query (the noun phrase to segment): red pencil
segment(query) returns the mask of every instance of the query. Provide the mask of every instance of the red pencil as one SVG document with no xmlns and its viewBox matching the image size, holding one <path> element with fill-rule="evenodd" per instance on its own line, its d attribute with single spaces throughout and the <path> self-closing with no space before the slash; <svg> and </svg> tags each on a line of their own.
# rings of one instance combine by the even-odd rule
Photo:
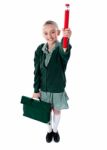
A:
<svg viewBox="0 0 107 150">
<path fill-rule="evenodd" d="M 65 10 L 64 23 L 64 29 L 68 28 L 69 26 L 69 7 L 70 5 L 69 4 L 65 4 L 66 8 Z M 68 38 L 67 37 L 63 37 L 63 48 L 66 49 L 68 45 Z"/>
</svg>

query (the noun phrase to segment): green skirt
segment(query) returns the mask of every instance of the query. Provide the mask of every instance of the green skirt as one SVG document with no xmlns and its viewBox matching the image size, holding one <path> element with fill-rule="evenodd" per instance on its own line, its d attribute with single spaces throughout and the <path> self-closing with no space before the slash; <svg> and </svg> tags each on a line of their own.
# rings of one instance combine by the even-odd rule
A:
<svg viewBox="0 0 107 150">
<path fill-rule="evenodd" d="M 54 93 L 48 92 L 40 91 L 41 95 L 41 100 L 48 103 L 51 103 L 53 109 L 54 108 L 57 110 L 68 109 L 69 107 L 67 101 L 69 99 L 65 91 L 60 93 Z"/>
</svg>

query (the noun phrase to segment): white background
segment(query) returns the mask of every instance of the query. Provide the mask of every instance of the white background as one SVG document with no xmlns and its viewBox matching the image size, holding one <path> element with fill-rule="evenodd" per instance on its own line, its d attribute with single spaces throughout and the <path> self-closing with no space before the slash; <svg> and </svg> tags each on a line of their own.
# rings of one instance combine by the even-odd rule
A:
<svg viewBox="0 0 107 150">
<path fill-rule="evenodd" d="M 43 149 L 50 150 L 60 149 L 83 150 L 107 150 L 107 51 L 107 17 L 106 0 L 67 0 L 69 1 L 63 0 L 56 1 L 46 0 L 0 0 L 0 149 L 5 150 L 9 149 L 14 150 L 28 150 Z M 33 62 L 34 52 L 37 46 L 44 41 L 42 34 L 42 24 L 49 19 L 56 21 L 61 29 L 63 28 L 64 12 L 64 4 L 67 2 L 71 4 L 70 15 L 70 26 L 73 33 L 71 38 L 71 42 L 73 47 L 71 57 L 69 61 L 66 73 L 67 79 L 67 85 L 66 90 L 70 99 L 69 102 L 70 110 L 63 110 L 61 120 L 59 126 L 59 132 L 62 140 L 57 144 L 53 142 L 48 145 L 45 141 L 45 136 L 47 131 L 47 127 L 46 125 L 24 117 L 22 115 L 22 106 L 20 103 L 21 95 L 32 96 L 33 92 L 33 69 L 34 71 Z M 60 35 L 59 39 L 61 39 Z"/>
</svg>

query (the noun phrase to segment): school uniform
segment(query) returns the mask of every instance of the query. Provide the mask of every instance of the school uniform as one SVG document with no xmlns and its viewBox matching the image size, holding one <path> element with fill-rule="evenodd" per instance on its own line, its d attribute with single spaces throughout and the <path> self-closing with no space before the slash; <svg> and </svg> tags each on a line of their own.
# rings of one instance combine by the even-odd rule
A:
<svg viewBox="0 0 107 150">
<path fill-rule="evenodd" d="M 69 59 L 70 55 L 70 51 L 72 47 L 70 44 L 69 44 L 66 52 L 65 53 L 62 47 L 62 43 L 61 43 L 57 41 L 54 48 L 49 52 L 48 50 L 47 43 L 45 44 L 41 44 L 37 49 L 35 52 L 34 63 L 35 70 L 34 71 L 34 92 L 39 92 L 40 90 L 41 96 L 41 100 L 52 104 L 52 108 L 53 107 L 58 110 L 65 109 L 69 108 L 68 107 L 68 105 L 67 100 L 69 99 L 66 92 L 65 91 L 66 82 L 66 78 L 65 74 L 67 63 Z"/>
</svg>

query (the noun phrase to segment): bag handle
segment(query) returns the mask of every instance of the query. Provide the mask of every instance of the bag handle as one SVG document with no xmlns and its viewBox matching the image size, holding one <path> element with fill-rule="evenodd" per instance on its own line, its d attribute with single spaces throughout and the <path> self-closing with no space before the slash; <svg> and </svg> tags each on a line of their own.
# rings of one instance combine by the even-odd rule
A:
<svg viewBox="0 0 107 150">
<path fill-rule="evenodd" d="M 32 98 L 32 99 L 37 101 L 41 101 L 41 99 L 39 98 Z"/>
</svg>

